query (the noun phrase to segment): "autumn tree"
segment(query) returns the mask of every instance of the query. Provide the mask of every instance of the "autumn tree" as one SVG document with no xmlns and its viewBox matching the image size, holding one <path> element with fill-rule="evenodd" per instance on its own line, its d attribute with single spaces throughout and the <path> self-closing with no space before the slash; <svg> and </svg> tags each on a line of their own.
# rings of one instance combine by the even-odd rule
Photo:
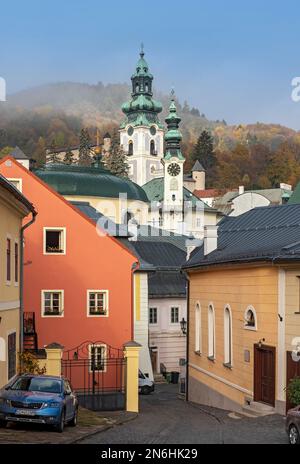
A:
<svg viewBox="0 0 300 464">
<path fill-rule="evenodd" d="M 120 146 L 118 132 L 114 131 L 112 136 L 111 143 L 111 148 L 109 153 L 106 159 L 106 165 L 109 170 L 114 174 L 119 177 L 128 178 L 129 167 L 126 161 L 126 156 L 122 146 Z"/>
<path fill-rule="evenodd" d="M 80 138 L 79 153 L 79 157 L 78 164 L 81 166 L 90 166 L 92 162 L 90 145 L 91 147 L 91 141 L 88 129 L 83 128 L 81 131 Z"/>
<path fill-rule="evenodd" d="M 44 138 L 40 136 L 37 144 L 36 149 L 34 153 L 34 158 L 36 161 L 36 166 L 39 167 L 45 165 L 46 161 L 46 143 Z"/>
</svg>

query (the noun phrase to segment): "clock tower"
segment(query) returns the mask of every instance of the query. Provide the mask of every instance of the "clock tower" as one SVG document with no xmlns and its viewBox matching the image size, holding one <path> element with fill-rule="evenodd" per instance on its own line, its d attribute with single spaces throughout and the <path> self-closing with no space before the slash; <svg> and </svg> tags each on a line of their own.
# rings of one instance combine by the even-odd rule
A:
<svg viewBox="0 0 300 464">
<path fill-rule="evenodd" d="M 162 177 L 161 162 L 163 155 L 164 129 L 159 120 L 158 115 L 162 110 L 162 105 L 153 99 L 152 85 L 153 83 L 153 75 L 149 72 L 149 68 L 144 56 L 143 45 L 142 47 L 135 73 L 131 76 L 132 88 L 131 100 L 122 105 L 122 110 L 126 117 L 120 127 L 120 142 L 127 156 L 127 162 L 129 165 L 129 178 L 141 186 L 156 177 Z"/>
<path fill-rule="evenodd" d="M 169 114 L 165 120 L 167 125 L 167 131 L 165 135 L 165 142 L 166 146 L 164 158 L 161 160 L 164 167 L 164 223 L 166 228 L 172 231 L 182 232 L 182 226 L 184 218 L 183 177 L 183 168 L 185 159 L 181 151 L 180 143 L 182 139 L 182 135 L 179 129 L 179 125 L 181 118 L 177 115 L 177 111 L 174 98 L 174 91 L 169 109 Z"/>
</svg>

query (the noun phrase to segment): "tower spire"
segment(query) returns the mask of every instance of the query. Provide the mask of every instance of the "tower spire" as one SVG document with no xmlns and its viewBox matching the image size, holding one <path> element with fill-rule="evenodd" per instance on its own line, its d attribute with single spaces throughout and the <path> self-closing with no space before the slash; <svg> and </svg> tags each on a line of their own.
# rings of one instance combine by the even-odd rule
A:
<svg viewBox="0 0 300 464">
<path fill-rule="evenodd" d="M 142 41 L 141 45 L 141 49 L 140 54 L 141 58 L 143 58 L 145 54 L 144 51 L 144 44 Z"/>
<path fill-rule="evenodd" d="M 176 157 L 179 159 L 185 159 L 181 151 L 180 143 L 182 139 L 182 135 L 179 129 L 179 125 L 182 119 L 177 115 L 177 109 L 175 101 L 175 91 L 172 87 L 171 94 L 171 102 L 169 108 L 169 114 L 165 120 L 168 129 L 165 135 L 166 148 L 166 152 L 164 158 L 168 159 L 172 157 Z"/>
</svg>

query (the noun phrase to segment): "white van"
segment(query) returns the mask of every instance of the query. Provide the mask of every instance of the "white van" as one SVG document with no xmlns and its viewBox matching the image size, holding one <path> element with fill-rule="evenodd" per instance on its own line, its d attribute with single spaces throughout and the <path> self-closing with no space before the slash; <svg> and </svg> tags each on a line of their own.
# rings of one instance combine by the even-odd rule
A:
<svg viewBox="0 0 300 464">
<path fill-rule="evenodd" d="M 140 369 L 139 372 L 139 391 L 141 394 L 148 395 L 152 392 L 154 391 L 154 382 L 144 375 Z"/>
</svg>

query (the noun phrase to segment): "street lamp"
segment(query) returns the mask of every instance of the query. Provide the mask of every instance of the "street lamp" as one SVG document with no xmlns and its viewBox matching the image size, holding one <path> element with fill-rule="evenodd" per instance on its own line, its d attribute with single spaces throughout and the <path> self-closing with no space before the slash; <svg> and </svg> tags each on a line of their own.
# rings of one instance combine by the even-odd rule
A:
<svg viewBox="0 0 300 464">
<path fill-rule="evenodd" d="M 184 336 L 185 335 L 187 334 L 187 322 L 183 317 L 180 323 L 181 329 L 181 330 Z"/>
</svg>

